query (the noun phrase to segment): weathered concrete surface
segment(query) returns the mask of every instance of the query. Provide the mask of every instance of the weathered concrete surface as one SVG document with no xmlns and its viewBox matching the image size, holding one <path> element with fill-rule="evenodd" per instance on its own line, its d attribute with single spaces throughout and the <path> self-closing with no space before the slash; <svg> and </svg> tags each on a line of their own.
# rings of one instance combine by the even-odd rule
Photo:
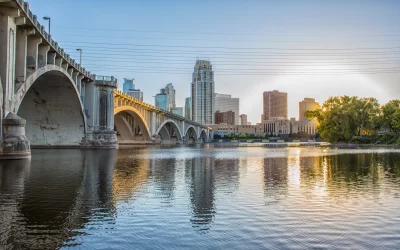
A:
<svg viewBox="0 0 400 250">
<path fill-rule="evenodd" d="M 30 149 L 30 144 L 28 139 L 25 135 L 25 127 L 26 121 L 20 117 L 10 112 L 5 118 L 2 122 L 3 128 L 3 138 L 1 142 L 0 155 L 0 159 L 17 159 L 30 158 L 31 154 Z"/>
<path fill-rule="evenodd" d="M 83 116 L 82 107 L 79 98 L 72 82 L 66 75 L 58 71 L 50 71 L 41 75 L 33 84 L 23 98 L 18 110 L 18 115 L 26 119 L 26 134 L 30 141 L 32 146 L 78 146 L 85 135 L 85 121 Z"/>
</svg>

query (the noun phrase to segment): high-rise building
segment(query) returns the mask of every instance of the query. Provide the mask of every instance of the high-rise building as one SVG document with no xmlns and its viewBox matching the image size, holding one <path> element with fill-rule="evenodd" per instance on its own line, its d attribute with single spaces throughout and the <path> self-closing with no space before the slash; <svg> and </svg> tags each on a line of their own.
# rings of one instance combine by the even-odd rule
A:
<svg viewBox="0 0 400 250">
<path fill-rule="evenodd" d="M 184 112 L 185 118 L 190 119 L 192 119 L 192 99 L 191 97 L 187 97 L 185 100 L 185 108 Z"/>
<path fill-rule="evenodd" d="M 159 93 L 155 96 L 155 106 L 159 108 L 164 110 L 168 110 L 168 96 L 165 92 L 165 89 L 161 89 Z"/>
<path fill-rule="evenodd" d="M 139 89 L 129 89 L 126 94 L 132 96 L 134 98 L 138 99 L 139 101 L 143 101 L 143 92 Z"/>
<path fill-rule="evenodd" d="M 312 111 L 313 111 L 319 108 L 319 103 L 314 100 L 316 99 L 312 98 L 304 98 L 304 100 L 300 102 L 299 103 L 299 121 L 308 119 L 305 116 L 305 112 L 309 110 Z"/>
<path fill-rule="evenodd" d="M 165 88 L 165 92 L 168 96 L 168 110 L 171 110 L 171 108 L 175 108 L 176 107 L 176 103 L 175 98 L 176 92 L 172 84 L 173 83 L 168 83 Z"/>
<path fill-rule="evenodd" d="M 263 120 L 269 120 L 272 118 L 283 118 L 287 119 L 288 115 L 287 93 L 276 91 L 278 90 L 275 90 L 271 91 L 267 91 L 263 93 Z"/>
<path fill-rule="evenodd" d="M 232 125 L 238 125 L 239 123 L 239 98 L 232 98 L 231 95 L 215 93 L 214 98 L 215 96 L 215 108 L 214 106 L 215 111 L 226 112 L 230 111 L 234 112 L 235 116 L 235 124 Z"/>
<path fill-rule="evenodd" d="M 133 83 L 134 79 L 130 79 L 124 78 L 123 89 L 123 91 L 126 95 L 130 89 L 135 89 L 135 85 Z"/>
<path fill-rule="evenodd" d="M 171 112 L 177 115 L 182 116 L 183 116 L 183 107 L 174 107 L 176 108 L 171 108 Z"/>
<path fill-rule="evenodd" d="M 240 125 L 247 125 L 247 115 L 243 114 L 241 114 L 240 117 Z"/>
<path fill-rule="evenodd" d="M 232 111 L 228 111 L 224 112 L 216 111 L 215 114 L 215 124 L 216 124 L 235 125 L 235 113 Z"/>
<path fill-rule="evenodd" d="M 211 63 L 209 61 L 201 60 L 197 60 L 194 67 L 194 71 L 192 77 L 191 89 L 192 105 L 192 120 L 204 124 L 213 124 L 214 122 L 214 74 Z"/>
</svg>

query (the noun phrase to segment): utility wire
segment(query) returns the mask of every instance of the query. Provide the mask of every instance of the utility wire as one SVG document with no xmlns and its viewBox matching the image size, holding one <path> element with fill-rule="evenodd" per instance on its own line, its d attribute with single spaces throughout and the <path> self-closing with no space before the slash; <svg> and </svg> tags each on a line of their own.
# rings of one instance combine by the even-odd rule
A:
<svg viewBox="0 0 400 250">
<path fill-rule="evenodd" d="M 60 26 L 56 26 L 57 29 L 63 29 L 78 30 L 101 31 L 125 32 L 146 33 L 174 34 L 179 34 L 202 35 L 211 35 L 234 36 L 261 36 L 266 37 L 264 36 L 272 37 L 270 36 L 281 37 L 302 37 L 315 36 L 315 34 L 306 34 L 302 33 L 301 35 L 297 34 L 273 34 L 247 33 L 231 33 L 209 32 L 188 32 L 182 31 L 176 32 L 172 31 L 150 30 L 123 29 L 107 28 L 98 28 L 76 27 Z M 380 37 L 400 37 L 400 34 L 368 34 L 364 35 L 354 35 L 338 36 L 336 35 L 332 37 L 369 37 L 373 36 Z M 327 35 L 330 39 L 332 36 Z"/>
<path fill-rule="evenodd" d="M 357 50 L 387 50 L 400 49 L 400 47 L 376 47 L 354 48 L 307 48 L 309 49 L 303 48 L 290 48 L 268 47 L 235 47 L 213 46 L 197 46 L 175 45 L 166 45 L 144 44 L 120 43 L 114 43 L 94 42 L 72 41 L 59 41 L 59 43 L 87 44 L 106 45 L 122 46 L 147 47 L 151 47 L 174 48 L 185 48 L 208 49 L 216 49 L 239 50 L 278 50 L 299 51 L 297 50 L 303 51 L 307 51 L 330 50 L 346 51 Z"/>
</svg>

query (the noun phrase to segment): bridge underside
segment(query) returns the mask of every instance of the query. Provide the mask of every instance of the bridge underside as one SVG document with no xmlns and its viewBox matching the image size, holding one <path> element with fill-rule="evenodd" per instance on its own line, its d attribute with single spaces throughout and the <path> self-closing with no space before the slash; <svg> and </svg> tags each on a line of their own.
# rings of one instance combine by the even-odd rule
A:
<svg viewBox="0 0 400 250">
<path fill-rule="evenodd" d="M 70 79 L 60 72 L 56 71 L 51 71 L 44 74 L 37 79 L 26 93 L 19 107 L 17 114 L 26 120 L 26 134 L 32 146 L 79 146 L 85 134 L 85 122 L 83 117 L 81 104 L 77 93 Z"/>
<path fill-rule="evenodd" d="M 114 126 L 117 133 L 118 142 L 121 144 L 140 143 L 152 143 L 150 135 L 144 122 L 135 112 L 131 111 L 124 111 L 118 113 L 114 115 Z"/>
</svg>

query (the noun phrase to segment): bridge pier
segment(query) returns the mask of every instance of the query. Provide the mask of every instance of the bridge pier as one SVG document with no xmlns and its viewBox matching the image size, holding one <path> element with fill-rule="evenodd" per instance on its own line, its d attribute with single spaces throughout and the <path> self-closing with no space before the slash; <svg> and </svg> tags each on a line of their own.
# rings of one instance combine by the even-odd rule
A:
<svg viewBox="0 0 400 250">
<path fill-rule="evenodd" d="M 116 133 L 114 130 L 114 95 L 113 91 L 117 88 L 117 80 L 113 77 L 95 77 L 95 81 L 86 84 L 86 93 L 91 93 L 86 98 L 85 109 L 85 113 L 87 117 L 87 126 L 86 135 L 81 144 L 84 147 L 118 148 L 118 142 Z"/>
</svg>

